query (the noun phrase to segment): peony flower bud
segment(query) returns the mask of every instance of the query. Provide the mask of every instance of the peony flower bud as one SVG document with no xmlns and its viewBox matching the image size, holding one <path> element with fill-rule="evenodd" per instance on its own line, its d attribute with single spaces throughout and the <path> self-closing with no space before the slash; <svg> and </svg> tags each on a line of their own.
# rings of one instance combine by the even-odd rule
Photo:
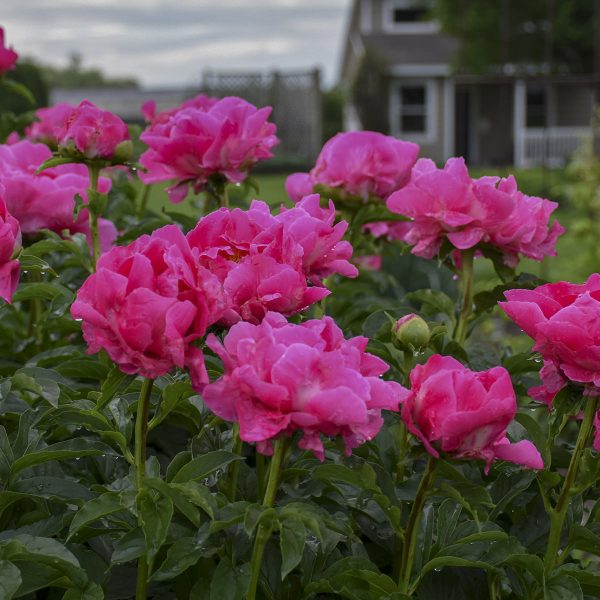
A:
<svg viewBox="0 0 600 600">
<path fill-rule="evenodd" d="M 412 351 L 421 350 L 427 346 L 430 340 L 431 335 L 428 324 L 418 315 L 411 313 L 399 319 L 392 327 L 393 340 L 399 349 Z"/>
<path fill-rule="evenodd" d="M 18 54 L 11 49 L 13 48 L 9 48 L 4 45 L 4 29 L 0 26 L 0 76 L 12 69 L 13 69 L 15 65 L 18 58 Z"/>
</svg>

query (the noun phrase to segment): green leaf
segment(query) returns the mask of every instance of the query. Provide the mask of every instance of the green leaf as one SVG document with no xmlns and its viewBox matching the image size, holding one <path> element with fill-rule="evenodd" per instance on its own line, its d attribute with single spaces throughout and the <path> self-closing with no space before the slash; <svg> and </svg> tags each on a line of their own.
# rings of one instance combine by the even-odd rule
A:
<svg viewBox="0 0 600 600">
<path fill-rule="evenodd" d="M 437 544 L 440 549 L 444 548 L 453 538 L 453 534 L 461 514 L 462 508 L 455 500 L 448 498 L 443 501 L 438 510 L 437 529 Z"/>
<path fill-rule="evenodd" d="M 45 161 L 40 165 L 36 171 L 36 175 L 47 169 L 66 164 L 69 164 L 77 162 L 71 158 L 63 157 L 55 155 Z"/>
<path fill-rule="evenodd" d="M 85 503 L 79 511 L 75 515 L 70 525 L 68 539 L 72 539 L 80 529 L 106 516 L 125 509 L 119 493 L 115 492 L 107 492 Z"/>
<path fill-rule="evenodd" d="M 529 572 L 535 579 L 538 584 L 542 587 L 544 580 L 544 568 L 543 561 L 538 556 L 530 554 L 513 554 L 506 559 L 504 563 L 505 564 L 509 565 L 518 570 Z"/>
<path fill-rule="evenodd" d="M 40 258 L 27 252 L 25 249 L 19 256 L 18 258 L 22 272 L 32 272 L 49 273 L 57 276 L 57 274 L 47 262 Z M 20 299 L 27 299 L 27 293 L 22 291 L 25 286 L 30 286 L 34 284 L 26 284 L 22 283 L 17 291 L 13 296 L 13 301 L 16 301 Z M 44 297 L 43 294 L 40 296 L 29 296 L 32 297 Z"/>
<path fill-rule="evenodd" d="M 210 589 L 210 600 L 241 600 L 245 597 L 250 577 L 250 570 L 248 562 L 243 565 L 234 567 L 227 557 L 222 557 L 214 573 Z"/>
<path fill-rule="evenodd" d="M 35 106 L 36 102 L 35 98 L 31 92 L 26 86 L 21 83 L 11 79 L 7 77 L 2 77 L 0 80 L 0 85 L 6 88 L 15 94 L 20 96 L 27 101 L 30 105 Z"/>
<path fill-rule="evenodd" d="M 162 397 L 157 409 L 156 413 L 150 421 L 148 425 L 148 430 L 150 431 L 163 421 L 177 406 L 180 402 L 196 394 L 195 393 L 189 382 L 176 382 L 166 386 L 162 392 Z"/>
<path fill-rule="evenodd" d="M 38 282 L 34 283 L 22 283 L 13 297 L 13 301 L 21 301 L 39 298 L 46 300 L 52 300 L 61 295 L 71 301 L 74 297 L 73 293 L 63 286 L 54 282 Z"/>
<path fill-rule="evenodd" d="M 370 490 L 382 493 L 376 482 L 376 474 L 370 465 L 366 462 L 354 469 L 350 468 L 340 464 L 329 464 L 319 465 L 313 472 L 313 478 L 328 481 L 340 481 L 354 486 L 360 489 Z"/>
<path fill-rule="evenodd" d="M 146 545 L 144 534 L 141 527 L 136 527 L 124 535 L 114 544 L 113 551 L 111 558 L 111 563 L 120 563 L 129 562 L 137 559 L 145 553 Z"/>
<path fill-rule="evenodd" d="M 563 571 L 547 579 L 544 600 L 583 600 L 583 595 L 581 587 L 577 579 L 565 575 Z"/>
<path fill-rule="evenodd" d="M 190 567 L 196 564 L 200 558 L 210 556 L 217 550 L 206 543 L 209 535 L 209 530 L 208 526 L 203 526 L 194 537 L 181 538 L 171 545 L 163 562 L 153 575 L 151 580 L 158 581 L 168 581 L 172 580 Z"/>
<path fill-rule="evenodd" d="M 169 497 L 161 496 L 156 497 L 147 490 L 142 489 L 138 494 L 136 500 L 137 508 L 146 541 L 146 546 L 148 558 L 151 559 L 156 555 L 166 540 L 167 532 L 173 516 L 173 502 Z"/>
<path fill-rule="evenodd" d="M 191 481 L 181 484 L 170 483 L 169 486 L 174 489 L 179 490 L 191 503 L 200 508 L 201 508 L 212 520 L 217 509 L 217 503 L 215 498 L 209 488 L 195 481 Z"/>
<path fill-rule="evenodd" d="M 13 475 L 23 470 L 42 463 L 53 460 L 60 460 L 72 458 L 79 458 L 87 456 L 94 456 L 106 454 L 113 455 L 114 453 L 110 447 L 102 443 L 82 438 L 76 438 L 69 440 L 55 443 L 41 450 L 37 450 L 30 452 L 15 460 L 12 466 L 12 471 Z"/>
<path fill-rule="evenodd" d="M 301 563 L 304 550 L 306 538 L 306 530 L 303 522 L 299 519 L 292 516 L 282 521 L 280 525 L 280 546 L 282 559 L 281 568 L 281 578 L 282 580 Z"/>
<path fill-rule="evenodd" d="M 182 491 L 171 484 L 169 484 L 158 478 L 148 478 L 144 480 L 146 485 L 160 493 L 161 495 L 170 499 L 175 507 L 197 528 L 200 526 L 200 517 L 197 508 L 193 505 Z"/>
<path fill-rule="evenodd" d="M 11 466 L 14 459 L 13 451 L 6 431 L 4 427 L 0 425 L 0 478 L 4 481 L 8 480 L 11 470 Z"/>
<path fill-rule="evenodd" d="M 14 596 L 21 584 L 22 580 L 20 570 L 12 563 L 5 560 L 0 560 L 0 597 L 4 600 L 11 600 Z"/>
<path fill-rule="evenodd" d="M 83 589 L 72 588 L 65 593 L 62 600 L 104 600 L 104 593 L 101 587 L 95 583 L 90 583 Z"/>
<path fill-rule="evenodd" d="M 135 378 L 135 376 L 126 374 L 120 371 L 116 365 L 115 365 L 109 373 L 101 388 L 101 396 L 97 404 L 98 411 L 100 410 L 109 403 L 118 392 L 125 391 L 127 388 Z"/>
<path fill-rule="evenodd" d="M 218 470 L 223 469 L 232 462 L 238 460 L 244 460 L 243 457 L 223 450 L 216 450 L 193 459 L 189 462 L 181 467 L 173 477 L 172 483 L 182 483 L 192 480 L 203 479 L 207 477 Z"/>
<path fill-rule="evenodd" d="M 433 316 L 440 313 L 453 317 L 455 308 L 455 303 L 448 295 L 442 292 L 429 289 L 423 289 L 408 293 L 405 297 L 406 300 L 419 303 L 423 314 L 429 316 Z"/>
</svg>

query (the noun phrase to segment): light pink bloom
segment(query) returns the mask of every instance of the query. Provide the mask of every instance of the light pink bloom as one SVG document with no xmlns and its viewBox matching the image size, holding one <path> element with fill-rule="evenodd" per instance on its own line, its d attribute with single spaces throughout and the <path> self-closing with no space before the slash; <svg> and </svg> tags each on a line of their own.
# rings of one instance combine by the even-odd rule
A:
<svg viewBox="0 0 600 600">
<path fill-rule="evenodd" d="M 531 442 L 523 440 L 511 445 L 506 436 L 507 428 L 515 416 L 517 407 L 515 394 L 509 374 L 503 367 L 497 367 L 481 372 L 471 371 L 453 358 L 434 354 L 424 365 L 417 365 L 410 374 L 411 386 L 410 394 L 402 406 L 402 417 L 410 432 L 421 440 L 430 454 L 437 457 L 441 451 L 460 459 L 481 459 L 486 461 L 486 474 L 493 460 L 504 460 L 535 469 L 543 469 L 543 463 L 539 452 Z"/>
<path fill-rule="evenodd" d="M 0 76 L 1 76 L 8 71 L 14 68 L 15 65 L 18 58 L 18 54 L 11 49 L 5 46 L 4 33 L 4 29 L 0 26 Z"/>
<path fill-rule="evenodd" d="M 208 107 L 192 105 L 178 110 L 169 116 L 168 120 L 158 119 L 142 133 L 141 138 L 150 148 L 141 155 L 140 162 L 148 171 L 139 175 L 146 184 L 174 180 L 175 184 L 167 189 L 171 201 L 180 202 L 185 198 L 190 184 L 196 192 L 203 190 L 209 177 L 218 174 L 235 183 L 243 182 L 249 171 L 256 163 L 272 156 L 271 150 L 278 142 L 275 125 L 267 120 L 271 112 L 271 107 L 259 109 L 238 97 L 226 97 Z"/>
<path fill-rule="evenodd" d="M 88 209 L 83 209 L 74 221 L 73 214 L 77 193 L 87 203 L 87 190 L 90 184 L 87 168 L 80 164 L 66 164 L 36 173 L 41 164 L 53 155 L 45 144 L 35 144 L 24 140 L 11 145 L 0 145 L 0 182 L 4 187 L 4 198 L 8 209 L 19 222 L 22 232 L 26 234 L 36 233 L 43 229 L 49 229 L 58 233 L 68 229 L 71 233 L 84 232 L 89 239 Z M 117 231 L 112 222 L 100 218 L 100 236 L 102 251 L 107 251 L 117 238 Z M 108 178 L 99 177 L 99 192 L 108 193 L 111 183 Z"/>
<path fill-rule="evenodd" d="M 364 201 L 371 199 L 385 200 L 391 193 L 405 185 L 408 181 L 419 152 L 419 145 L 375 132 L 367 131 L 356 131 L 338 134 L 325 143 L 308 178 L 303 174 L 292 174 L 286 183 L 287 192 L 294 201 L 313 190 L 308 188 L 318 184 L 333 188 L 337 188 L 346 195 L 358 197 Z"/>
<path fill-rule="evenodd" d="M 72 155 L 85 159 L 101 159 L 117 163 L 126 161 L 131 153 L 131 144 L 129 132 L 126 124 L 117 116 L 111 112 L 102 110 L 89 101 L 85 100 L 67 114 L 64 125 L 56 129 L 56 137 L 60 153 Z"/>
<path fill-rule="evenodd" d="M 123 372 L 153 378 L 163 375 L 175 367 L 188 367 L 194 385 L 198 388 L 208 382 L 202 350 L 193 343 L 204 335 L 207 327 L 219 319 L 223 309 L 221 285 L 215 276 L 197 264 L 185 237 L 176 226 L 166 226 L 149 235 L 144 235 L 125 247 L 115 247 L 98 260 L 96 273 L 89 276 L 80 289 L 70 311 L 74 319 L 80 319 L 89 354 L 104 349 Z"/>
<path fill-rule="evenodd" d="M 390 211 L 412 218 L 411 223 L 398 223 L 390 237 L 401 239 L 412 247 L 412 253 L 425 258 L 434 258 L 445 238 L 458 250 L 467 250 L 482 244 L 492 245 L 503 253 L 505 262 L 511 266 L 516 266 L 520 254 L 540 261 L 544 256 L 556 254 L 554 248 L 557 238 L 564 230 L 556 221 L 549 230 L 549 219 L 557 204 L 544 199 L 527 196 L 517 190 L 514 178 L 502 179 L 495 177 L 484 177 L 478 180 L 472 180 L 462 158 L 448 159 L 444 169 L 438 169 L 430 159 L 420 159 L 415 166 L 410 183 L 390 196 L 387 202 Z"/>
<path fill-rule="evenodd" d="M 57 134 L 65 125 L 68 117 L 75 107 L 68 103 L 62 102 L 50 107 L 38 109 L 35 113 L 37 120 L 25 129 L 25 137 L 32 142 L 38 142 L 46 144 L 52 149 L 56 149 L 58 145 Z"/>
<path fill-rule="evenodd" d="M 3 188 L 0 183 L 0 297 L 10 303 L 13 295 L 18 285 L 20 276 L 19 263 L 14 257 L 20 249 L 21 245 L 21 233 L 18 221 L 10 215 L 3 199 Z"/>
<path fill-rule="evenodd" d="M 592 274 L 584 284 L 573 284 L 565 282 L 544 285 L 532 290 L 518 289 L 505 292 L 506 302 L 501 302 L 500 306 L 523 331 L 535 341 L 533 348 L 543 356 L 545 363 L 541 373 L 543 386 L 532 390 L 535 397 L 549 404 L 556 393 L 568 380 L 585 386 L 585 395 L 598 395 L 600 386 L 600 274 Z"/>
<path fill-rule="evenodd" d="M 368 340 L 362 336 L 344 340 L 343 333 L 330 317 L 308 321 L 300 325 L 290 324 L 280 314 L 268 313 L 259 326 L 241 322 L 233 326 L 222 343 L 213 335 L 208 336 L 207 345 L 223 359 L 226 374 L 203 390 L 203 398 L 208 407 L 223 419 L 240 422 L 240 438 L 247 442 L 254 442 L 261 453 L 271 453 L 271 440 L 280 435 L 289 435 L 297 429 L 302 430 L 301 449 L 312 450 L 319 459 L 325 458 L 321 435 L 328 437 L 343 436 L 347 452 L 376 436 L 383 423 L 381 409 L 396 410 L 408 391 L 397 383 L 384 381 L 379 377 L 389 368 L 382 360 L 365 352 Z"/>
</svg>

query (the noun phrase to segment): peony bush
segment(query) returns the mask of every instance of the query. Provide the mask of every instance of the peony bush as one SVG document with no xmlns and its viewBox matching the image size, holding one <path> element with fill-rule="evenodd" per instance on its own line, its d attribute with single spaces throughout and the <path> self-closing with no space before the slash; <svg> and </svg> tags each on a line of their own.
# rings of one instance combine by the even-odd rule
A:
<svg viewBox="0 0 600 600">
<path fill-rule="evenodd" d="M 420 155 L 417 145 L 373 132 L 340 133 L 326 143 L 311 170 L 291 175 L 275 204 L 243 195 L 254 167 L 271 156 L 277 140 L 269 109 L 232 97 L 220 99 L 200 95 L 159 114 L 152 102 L 140 108 L 148 125 L 139 138 L 146 148 L 135 157 L 129 129 L 118 117 L 88 102 L 39 109 L 30 125 L 0 148 L 0 598 L 82 600 L 121 599 L 290 600 L 582 599 L 600 597 L 600 390 L 600 275 L 593 273 L 585 283 L 550 282 L 517 271 L 523 258 L 541 261 L 556 254 L 557 238 L 570 233 L 552 216 L 559 204 L 521 191 L 514 177 L 472 177 L 461 157 L 441 167 Z M 153 210 L 149 188 L 179 203 L 191 192 L 198 197 L 185 211 Z M 8 73 L 19 56 L 5 46 L 0 28 L 0 74 Z"/>
</svg>

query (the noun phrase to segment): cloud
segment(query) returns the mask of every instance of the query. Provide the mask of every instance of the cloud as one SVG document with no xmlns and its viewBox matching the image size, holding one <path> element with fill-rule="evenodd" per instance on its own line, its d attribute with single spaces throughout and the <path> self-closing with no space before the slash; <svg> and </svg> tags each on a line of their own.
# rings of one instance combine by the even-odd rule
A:
<svg viewBox="0 0 600 600">
<path fill-rule="evenodd" d="M 176 0 L 0 0 L 2 4 L 1 24 L 5 27 L 9 43 L 22 54 L 55 64 L 65 64 L 68 55 L 74 51 L 81 52 L 86 65 L 100 68 L 112 75 L 135 75 L 145 86 L 188 85 L 199 81 L 203 70 L 255 70 L 323 67 L 326 81 L 330 83 L 335 80 L 351 0 Z"/>
</svg>

